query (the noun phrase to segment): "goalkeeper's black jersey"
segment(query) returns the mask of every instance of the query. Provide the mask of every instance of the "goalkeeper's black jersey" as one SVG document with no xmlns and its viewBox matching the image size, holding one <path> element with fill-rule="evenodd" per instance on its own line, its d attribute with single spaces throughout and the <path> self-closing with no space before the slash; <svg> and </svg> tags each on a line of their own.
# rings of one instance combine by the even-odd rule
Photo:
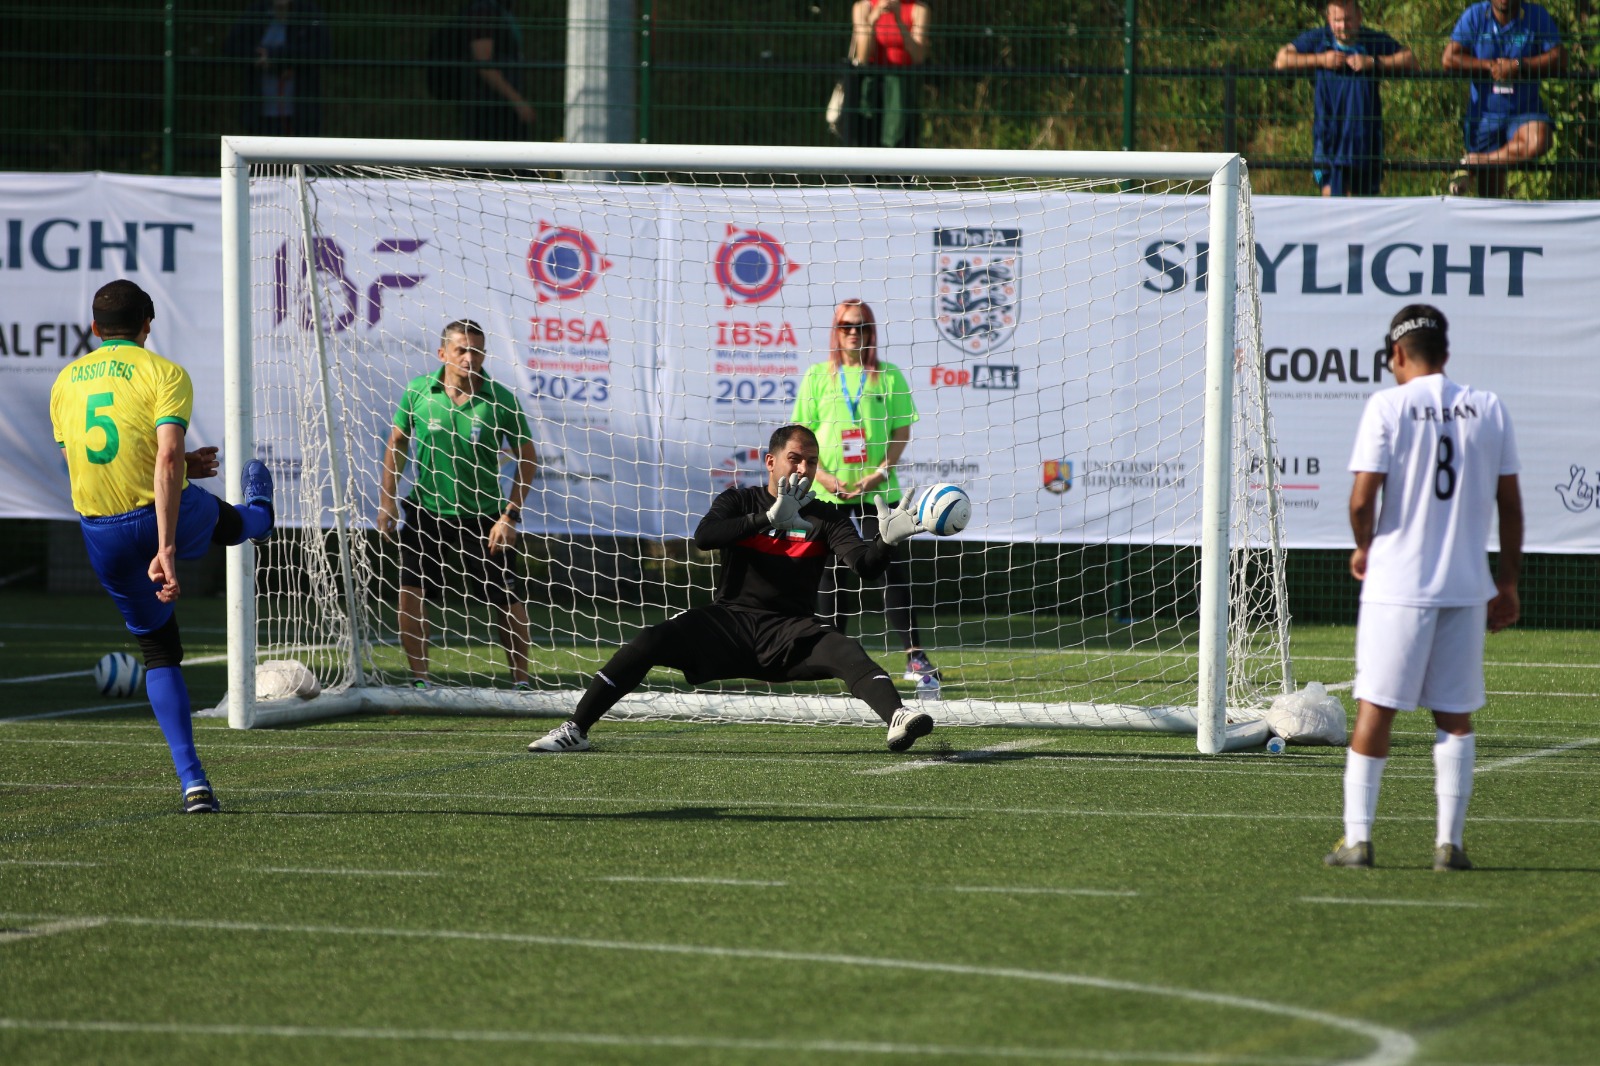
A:
<svg viewBox="0 0 1600 1066">
<path fill-rule="evenodd" d="M 695 531 L 695 545 L 703 550 L 721 549 L 722 559 L 716 603 L 733 609 L 769 612 L 786 616 L 810 618 L 815 614 L 818 588 L 830 554 L 840 557 L 859 575 L 870 578 L 882 573 L 892 560 L 893 550 L 877 538 L 868 543 L 859 536 L 846 510 L 830 503 L 814 500 L 799 512 L 815 526 L 809 535 L 803 530 L 774 530 L 765 515 L 775 500 L 765 486 L 727 489 L 719 495 Z"/>
</svg>

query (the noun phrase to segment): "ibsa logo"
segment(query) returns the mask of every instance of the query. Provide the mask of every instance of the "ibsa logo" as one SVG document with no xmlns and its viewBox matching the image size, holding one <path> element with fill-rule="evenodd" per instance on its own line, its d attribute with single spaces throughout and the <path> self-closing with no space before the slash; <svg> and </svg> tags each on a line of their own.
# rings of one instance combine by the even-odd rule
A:
<svg viewBox="0 0 1600 1066">
<path fill-rule="evenodd" d="M 1597 506 L 1600 499 L 1600 486 L 1592 485 L 1584 480 L 1588 470 L 1580 465 L 1574 464 L 1569 467 L 1569 481 L 1564 484 L 1558 484 L 1553 487 L 1564 507 L 1568 512 L 1579 513 Z"/>
<path fill-rule="evenodd" d="M 555 226 L 541 220 L 538 237 L 531 243 L 527 256 L 527 270 L 536 287 L 538 301 L 543 302 L 553 299 L 568 300 L 580 296 L 594 286 L 601 273 L 610 268 L 611 261 L 603 257 L 591 237 L 576 228 Z"/>
<path fill-rule="evenodd" d="M 1073 462 L 1065 459 L 1043 461 L 1043 488 L 1056 494 L 1064 494 L 1072 488 Z"/>
<path fill-rule="evenodd" d="M 726 307 L 736 304 L 758 304 L 770 299 L 778 293 L 789 276 L 801 268 L 801 264 L 792 261 L 781 243 L 769 234 L 758 229 L 743 229 L 728 223 L 725 239 L 716 252 L 713 263 L 714 275 L 724 294 Z"/>
<path fill-rule="evenodd" d="M 934 387 L 966 387 L 979 390 L 1017 390 L 1020 386 L 1020 367 L 1012 365 L 976 364 L 969 368 L 957 367 L 931 367 L 929 384 Z"/>
<path fill-rule="evenodd" d="M 759 448 L 739 448 L 724 457 L 711 471 L 713 481 L 718 490 L 760 484 L 765 478 L 764 452 Z"/>
</svg>

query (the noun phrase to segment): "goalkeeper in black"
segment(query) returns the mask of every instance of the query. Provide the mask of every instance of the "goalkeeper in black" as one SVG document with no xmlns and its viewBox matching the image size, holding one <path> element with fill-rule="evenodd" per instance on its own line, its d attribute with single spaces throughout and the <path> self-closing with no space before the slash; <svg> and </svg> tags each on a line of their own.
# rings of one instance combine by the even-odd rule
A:
<svg viewBox="0 0 1600 1066">
<path fill-rule="evenodd" d="M 571 719 L 528 746 L 533 752 L 569 752 L 589 749 L 588 731 L 614 704 L 638 686 L 653 666 L 679 669 L 691 685 L 738 677 L 778 683 L 838 678 L 888 724 L 888 749 L 901 753 L 934 728 L 930 714 L 905 708 L 890 678 L 858 642 L 815 620 L 817 593 L 830 554 L 837 556 L 864 578 L 876 577 L 890 565 L 896 545 L 923 529 L 909 509 L 910 493 L 894 508 L 880 503 L 880 534 L 868 543 L 859 536 L 845 508 L 816 500 L 809 489 L 818 467 L 819 444 L 811 429 L 787 424 L 772 434 L 765 460 L 769 480 L 765 487 L 730 488 L 719 495 L 694 532 L 697 548 L 722 550 L 720 581 L 714 602 L 650 627 L 618 651 L 594 677 Z"/>
</svg>

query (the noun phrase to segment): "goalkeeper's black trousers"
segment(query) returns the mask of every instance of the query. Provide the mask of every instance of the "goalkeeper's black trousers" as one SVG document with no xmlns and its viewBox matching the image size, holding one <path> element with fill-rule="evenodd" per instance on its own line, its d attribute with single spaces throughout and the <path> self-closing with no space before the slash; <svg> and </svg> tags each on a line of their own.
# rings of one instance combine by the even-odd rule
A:
<svg viewBox="0 0 1600 1066">
<path fill-rule="evenodd" d="M 717 604 L 691 610 L 645 630 L 617 652 L 594 677 L 571 719 L 586 733 L 620 698 L 637 688 L 652 667 L 663 666 L 682 671 L 691 684 L 738 678 L 777 683 L 838 678 L 887 724 L 903 702 L 888 675 L 856 641 L 812 619 L 731 609 Z"/>
<path fill-rule="evenodd" d="M 910 564 L 897 552 L 884 574 L 885 611 L 891 630 L 899 636 L 904 649 L 920 648 L 921 644 L 911 595 Z M 851 608 L 849 602 L 852 598 L 843 586 L 849 579 L 846 575 L 848 568 L 835 559 L 826 567 L 818 592 L 818 619 L 841 634 L 847 633 Z M 855 504 L 844 507 L 858 517 L 858 523 L 862 538 L 869 541 L 878 536 L 879 526 L 875 505 Z"/>
</svg>

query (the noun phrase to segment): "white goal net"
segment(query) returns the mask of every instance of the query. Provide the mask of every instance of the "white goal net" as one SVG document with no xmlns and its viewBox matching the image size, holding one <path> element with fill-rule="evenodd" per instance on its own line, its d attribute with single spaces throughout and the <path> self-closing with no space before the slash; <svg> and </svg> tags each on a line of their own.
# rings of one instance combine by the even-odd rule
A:
<svg viewBox="0 0 1600 1066">
<path fill-rule="evenodd" d="M 859 298 L 878 324 L 878 354 L 909 386 L 909 439 L 895 471 L 902 489 L 952 481 L 972 496 L 973 520 L 957 537 L 917 536 L 887 584 L 840 577 L 834 605 L 871 655 L 899 679 L 910 642 L 924 649 L 941 674 L 940 724 L 1028 724 L 1199 731 L 1204 751 L 1244 743 L 1266 704 L 1291 684 L 1271 425 L 1266 407 L 1248 185 L 1237 157 L 1075 153 L 833 152 L 633 146 L 392 144 L 238 138 L 223 145 L 228 235 L 230 451 L 263 457 L 277 478 L 279 531 L 264 548 L 237 550 L 230 571 L 230 721 L 243 727 L 375 709 L 567 715 L 597 668 L 640 629 L 713 597 L 718 560 L 692 545 L 694 526 L 723 488 L 765 483 L 764 443 L 791 418 L 809 368 L 828 361 L 836 305 Z M 441 401 L 441 329 L 463 319 L 483 327 L 486 376 L 520 408 L 537 460 L 513 545 L 485 567 L 471 543 L 402 555 L 404 536 L 378 530 L 384 457 L 403 407 L 406 505 L 435 499 L 423 453 L 473 455 L 500 474 L 473 512 L 503 513 L 518 467 L 503 415 Z M 660 669 L 613 714 L 766 721 L 877 722 L 837 684 L 772 685 L 734 680 L 695 689 Z M 314 699 L 255 688 L 255 662 L 303 662 L 320 684 Z M 403 585 L 423 588 L 428 687 L 415 686 L 418 623 L 405 625 Z M 527 684 L 516 686 L 510 657 L 526 627 Z"/>
</svg>

